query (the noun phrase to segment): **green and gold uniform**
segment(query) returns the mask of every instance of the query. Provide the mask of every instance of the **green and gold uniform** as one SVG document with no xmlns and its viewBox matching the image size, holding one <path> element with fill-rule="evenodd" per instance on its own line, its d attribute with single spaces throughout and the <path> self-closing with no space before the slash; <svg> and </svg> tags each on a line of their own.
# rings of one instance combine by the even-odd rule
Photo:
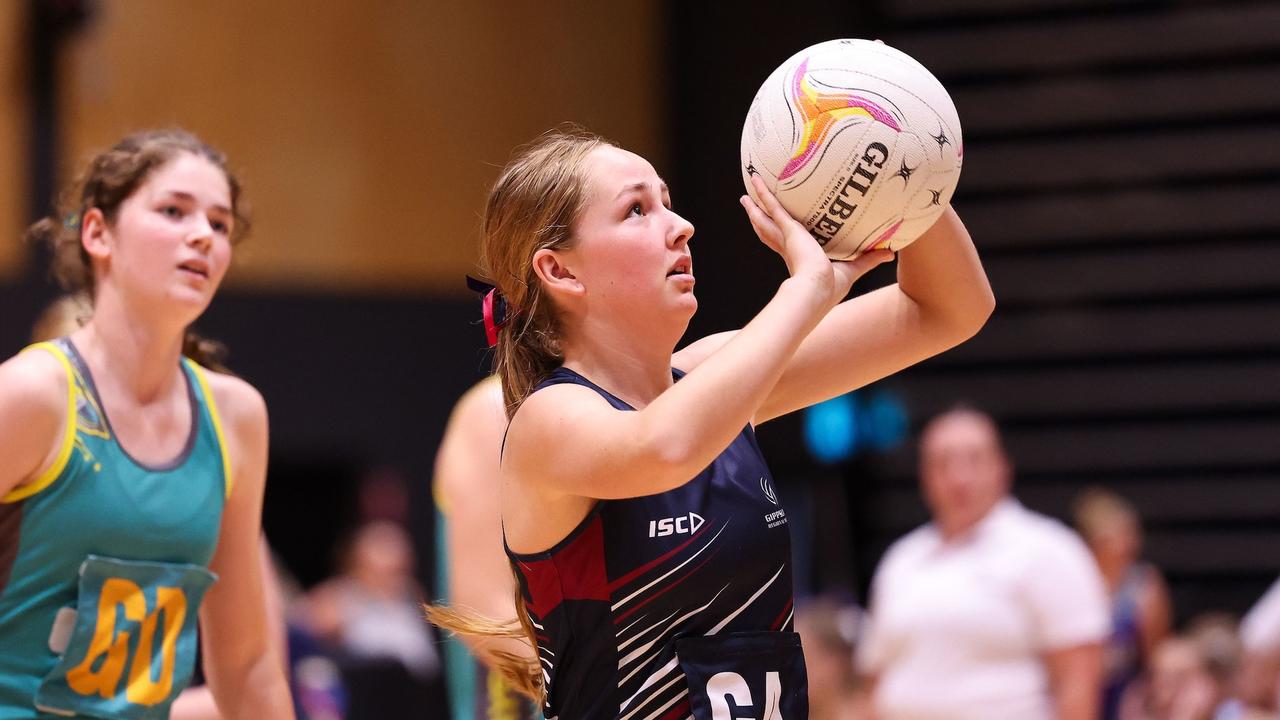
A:
<svg viewBox="0 0 1280 720">
<path fill-rule="evenodd" d="M 0 720 L 71 717 L 156 720 L 168 717 L 170 703 L 187 684 L 195 661 L 197 609 L 205 592 L 216 578 L 207 568 L 216 547 L 224 504 L 231 489 L 231 477 L 218 415 L 203 369 L 185 358 L 180 362 L 191 406 L 191 431 L 180 456 L 158 467 L 134 460 L 116 439 L 85 362 L 66 338 L 32 346 L 24 352 L 49 352 L 59 360 L 68 376 L 67 423 L 57 459 L 40 477 L 0 498 Z"/>
</svg>

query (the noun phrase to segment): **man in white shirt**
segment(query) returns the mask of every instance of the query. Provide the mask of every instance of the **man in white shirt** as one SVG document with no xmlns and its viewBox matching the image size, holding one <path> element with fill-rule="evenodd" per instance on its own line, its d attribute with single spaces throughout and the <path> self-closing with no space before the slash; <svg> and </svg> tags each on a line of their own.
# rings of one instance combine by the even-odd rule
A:
<svg viewBox="0 0 1280 720">
<path fill-rule="evenodd" d="M 1245 701 L 1258 708 L 1273 711 L 1280 709 L 1280 580 L 1277 580 L 1257 603 L 1251 609 L 1242 621 L 1239 632 L 1244 650 L 1244 660 L 1241 676 L 1241 692 Z"/>
<path fill-rule="evenodd" d="M 1102 643 L 1110 629 L 1109 609 L 1101 576 L 1080 537 L 1057 521 L 1027 510 L 1010 496 L 1012 469 L 992 418 L 973 409 L 955 409 L 933 419 L 921 434 L 920 471 L 923 494 L 934 520 L 897 541 L 887 552 L 874 577 L 867 634 L 859 650 L 859 666 L 874 682 L 874 706 L 879 720 L 1095 720 L 1100 704 Z"/>
</svg>

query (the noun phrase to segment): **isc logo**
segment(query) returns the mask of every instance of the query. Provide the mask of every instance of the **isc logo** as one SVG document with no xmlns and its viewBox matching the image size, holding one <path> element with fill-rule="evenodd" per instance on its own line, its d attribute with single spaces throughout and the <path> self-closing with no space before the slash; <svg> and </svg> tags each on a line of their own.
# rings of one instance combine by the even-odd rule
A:
<svg viewBox="0 0 1280 720">
<path fill-rule="evenodd" d="M 649 537 L 663 537 L 675 534 L 689 534 L 697 531 L 700 526 L 705 522 L 704 518 L 691 511 L 687 516 L 683 516 L 649 521 Z"/>
</svg>

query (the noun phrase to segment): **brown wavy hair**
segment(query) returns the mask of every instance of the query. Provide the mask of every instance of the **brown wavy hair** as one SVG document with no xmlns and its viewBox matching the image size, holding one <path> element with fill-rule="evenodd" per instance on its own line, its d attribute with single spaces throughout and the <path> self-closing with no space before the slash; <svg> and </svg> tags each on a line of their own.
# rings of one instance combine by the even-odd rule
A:
<svg viewBox="0 0 1280 720">
<path fill-rule="evenodd" d="M 52 254 L 51 273 L 60 286 L 70 294 L 80 294 L 92 305 L 96 289 L 96 279 L 90 259 L 81 242 L 81 221 L 85 213 L 95 208 L 102 212 L 108 224 L 114 224 L 121 206 L 146 180 L 155 171 L 182 153 L 188 153 L 206 159 L 221 170 L 229 184 L 234 222 L 232 240 L 236 244 L 247 236 L 251 224 L 239 179 L 229 168 L 225 154 L 193 134 L 181 129 L 142 130 L 128 135 L 111 148 L 94 156 L 78 177 L 55 201 L 52 214 L 32 224 L 25 233 L 26 241 L 46 245 Z M 219 343 L 203 338 L 189 329 L 183 341 L 183 353 L 200 364 L 213 369 L 224 369 L 225 348 Z"/>
</svg>

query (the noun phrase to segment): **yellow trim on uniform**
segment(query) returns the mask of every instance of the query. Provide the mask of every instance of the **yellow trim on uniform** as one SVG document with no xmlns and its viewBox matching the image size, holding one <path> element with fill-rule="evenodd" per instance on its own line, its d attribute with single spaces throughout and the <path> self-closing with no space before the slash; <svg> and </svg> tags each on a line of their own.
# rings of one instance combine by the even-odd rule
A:
<svg viewBox="0 0 1280 720">
<path fill-rule="evenodd" d="M 437 509 L 442 515 L 447 516 L 449 512 L 449 503 L 444 491 L 440 483 L 432 482 L 432 496 L 433 502 Z"/>
<path fill-rule="evenodd" d="M 229 498 L 233 489 L 234 481 L 224 433 L 216 402 L 205 377 L 205 369 L 190 359 L 184 358 L 193 370 L 199 384 L 207 406 L 219 448 L 224 474 L 225 496 Z"/>
<path fill-rule="evenodd" d="M 58 359 L 66 372 L 68 385 L 67 414 L 62 445 L 53 464 L 37 477 L 33 482 L 16 488 L 0 498 L 0 503 L 13 503 L 34 495 L 50 486 L 60 475 L 68 463 L 75 441 L 77 425 L 76 386 L 76 374 L 69 360 L 59 347 L 50 342 L 41 342 L 25 348 L 23 352 L 35 349 L 45 350 Z"/>
</svg>

